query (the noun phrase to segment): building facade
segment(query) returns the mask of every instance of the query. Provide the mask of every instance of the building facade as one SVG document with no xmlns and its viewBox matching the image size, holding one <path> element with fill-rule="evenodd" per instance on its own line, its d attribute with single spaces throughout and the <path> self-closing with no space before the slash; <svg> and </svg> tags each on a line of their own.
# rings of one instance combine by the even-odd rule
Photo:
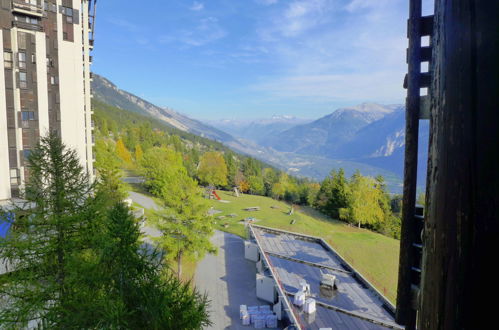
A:
<svg viewBox="0 0 499 330">
<path fill-rule="evenodd" d="M 67 146 L 77 151 L 83 166 L 91 177 L 93 177 L 93 134 L 90 81 L 91 77 L 90 67 L 92 60 L 90 53 L 93 47 L 93 33 L 95 14 L 95 0 L 0 0 L 0 201 L 18 196 L 29 176 L 29 169 L 26 165 L 26 160 L 39 138 L 51 132 L 59 135 Z"/>
</svg>

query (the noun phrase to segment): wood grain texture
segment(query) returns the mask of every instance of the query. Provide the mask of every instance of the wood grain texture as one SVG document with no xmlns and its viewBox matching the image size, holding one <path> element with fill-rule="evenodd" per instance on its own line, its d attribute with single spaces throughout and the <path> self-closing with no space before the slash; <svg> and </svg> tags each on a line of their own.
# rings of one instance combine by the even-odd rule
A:
<svg viewBox="0 0 499 330">
<path fill-rule="evenodd" d="M 497 253 L 499 249 L 499 32 L 499 1 L 436 0 L 432 93 L 432 101 L 429 160 L 427 186 L 427 215 L 425 225 L 422 284 L 419 323 L 421 329 L 486 329 L 496 323 L 498 287 Z"/>
</svg>

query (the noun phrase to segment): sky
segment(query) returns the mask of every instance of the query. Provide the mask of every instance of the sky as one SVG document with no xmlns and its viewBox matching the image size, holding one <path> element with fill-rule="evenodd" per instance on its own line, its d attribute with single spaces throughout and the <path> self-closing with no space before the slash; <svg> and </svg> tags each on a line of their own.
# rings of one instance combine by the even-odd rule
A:
<svg viewBox="0 0 499 330">
<path fill-rule="evenodd" d="M 401 87 L 406 70 L 405 51 L 407 46 L 406 23 L 408 12 L 408 0 L 156 0 L 140 1 L 98 0 L 93 71 L 109 79 L 121 88 L 137 95 L 157 105 L 172 108 L 193 118 L 208 120 L 264 118 L 274 115 L 290 115 L 302 118 L 315 119 L 328 114 L 340 107 L 356 105 L 365 102 L 375 102 L 384 104 L 403 103 L 406 91 Z M 430 0 L 425 0 L 425 12 L 431 12 Z"/>
</svg>

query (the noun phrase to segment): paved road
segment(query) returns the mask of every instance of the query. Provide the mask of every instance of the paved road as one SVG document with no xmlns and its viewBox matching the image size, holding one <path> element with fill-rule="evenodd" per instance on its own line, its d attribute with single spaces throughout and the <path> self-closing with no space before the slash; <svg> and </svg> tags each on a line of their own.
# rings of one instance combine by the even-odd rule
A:
<svg viewBox="0 0 499 330">
<path fill-rule="evenodd" d="M 129 198 L 134 202 L 138 204 L 147 209 L 160 210 L 161 208 L 156 204 L 154 200 L 149 197 L 139 193 L 129 191 Z M 161 232 L 154 228 L 147 225 L 143 227 L 142 226 L 141 231 L 145 234 L 152 237 L 157 237 L 161 236 Z M 146 241 L 149 243 L 153 242 L 146 237 Z"/>
<path fill-rule="evenodd" d="M 207 292 L 211 301 L 211 319 L 214 324 L 205 330 L 220 330 L 224 329 L 247 330 L 252 328 L 247 326 L 242 326 L 239 317 L 239 305 L 244 304 L 249 306 L 266 304 L 256 298 L 256 272 L 255 263 L 249 261 L 244 258 L 244 241 L 238 236 L 224 232 L 216 231 L 211 240 L 219 249 L 218 255 L 208 255 L 198 264 L 194 280 L 197 287 L 201 292 Z"/>
<path fill-rule="evenodd" d="M 147 209 L 160 210 L 160 206 L 157 205 L 153 199 L 145 195 L 136 192 L 130 191 L 129 192 L 129 198 L 130 198 L 135 202 L 143 207 Z"/>
</svg>

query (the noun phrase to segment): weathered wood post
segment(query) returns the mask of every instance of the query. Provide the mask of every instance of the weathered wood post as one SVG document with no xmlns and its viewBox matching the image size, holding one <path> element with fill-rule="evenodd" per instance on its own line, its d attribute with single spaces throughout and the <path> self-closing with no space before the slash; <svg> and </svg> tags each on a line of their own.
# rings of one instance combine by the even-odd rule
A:
<svg viewBox="0 0 499 330">
<path fill-rule="evenodd" d="M 497 323 L 499 276 L 497 263 L 499 248 L 499 11 L 499 0 L 436 0 L 434 39 L 430 143 L 426 199 L 427 203 L 424 233 L 423 267 L 418 324 L 421 329 L 488 329 Z"/>
<path fill-rule="evenodd" d="M 423 213 L 416 215 L 416 201 L 419 119 L 426 119 L 427 96 L 421 97 L 420 88 L 428 88 L 430 83 L 430 72 L 421 73 L 421 62 L 430 61 L 431 53 L 431 46 L 421 47 L 421 36 L 431 36 L 433 29 L 433 16 L 422 17 L 422 0 L 410 0 L 409 11 L 408 29 L 407 33 L 409 44 L 407 55 L 408 71 L 403 86 L 407 88 L 406 113 L 405 155 L 404 166 L 404 183 L 402 212 L 403 216 L 402 220 L 397 298 L 396 321 L 400 324 L 405 325 L 407 330 L 416 329 L 417 300 L 420 278 L 421 243 L 419 238 L 421 230 L 421 223 L 423 219 Z"/>
</svg>

